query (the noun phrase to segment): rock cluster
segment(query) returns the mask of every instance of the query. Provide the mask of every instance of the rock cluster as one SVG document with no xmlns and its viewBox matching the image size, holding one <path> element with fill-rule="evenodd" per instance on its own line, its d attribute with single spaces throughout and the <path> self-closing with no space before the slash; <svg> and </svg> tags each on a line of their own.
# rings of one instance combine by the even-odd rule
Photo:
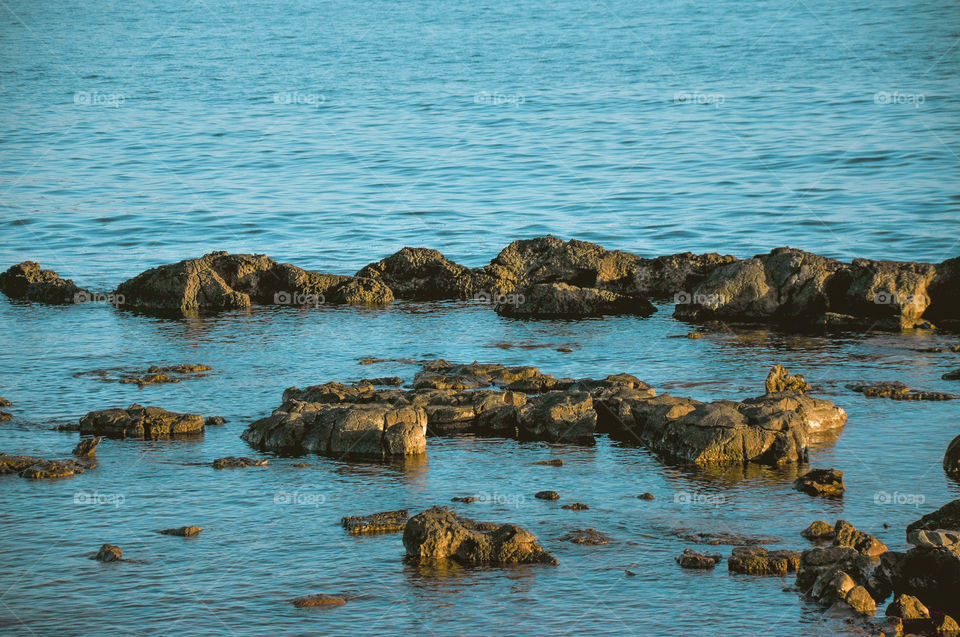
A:
<svg viewBox="0 0 960 637">
<path fill-rule="evenodd" d="M 9 455 L 5 453 L 0 453 L 0 475 L 16 473 L 21 477 L 31 479 L 51 479 L 67 477 L 83 473 L 98 466 L 95 456 L 96 449 L 103 438 L 96 437 L 81 440 L 71 453 L 75 457 L 59 460 L 46 460 L 40 457 L 17 455 Z"/>
</svg>

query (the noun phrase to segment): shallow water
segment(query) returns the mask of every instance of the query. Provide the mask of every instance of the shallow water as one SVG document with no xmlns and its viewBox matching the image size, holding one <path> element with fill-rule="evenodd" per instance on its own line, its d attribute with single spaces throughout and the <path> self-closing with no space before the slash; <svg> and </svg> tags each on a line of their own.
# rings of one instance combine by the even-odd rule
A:
<svg viewBox="0 0 960 637">
<path fill-rule="evenodd" d="M 940 468 L 943 450 L 957 432 L 958 404 L 873 401 L 843 388 L 855 380 L 900 380 L 920 388 L 959 391 L 940 374 L 960 366 L 960 356 L 914 351 L 956 340 L 932 335 L 799 336 L 764 330 L 708 332 L 702 340 L 667 338 L 691 331 L 664 306 L 649 319 L 622 317 L 569 322 L 509 320 L 473 303 L 396 304 L 384 310 L 263 308 L 199 319 L 161 320 L 97 305 L 46 307 L 15 303 L 0 298 L 0 394 L 14 402 L 0 450 L 66 457 L 78 435 L 49 430 L 95 409 L 140 403 L 229 418 L 198 441 L 106 441 L 99 447 L 100 468 L 68 480 L 36 483 L 10 476 L 0 479 L 0 632 L 7 634 L 342 634 L 357 632 L 456 634 L 480 632 L 630 634 L 835 635 L 843 626 L 785 589 L 793 580 L 682 571 L 672 559 L 691 544 L 670 534 L 678 528 L 774 535 L 785 549 L 809 546 L 798 532 L 814 519 L 846 519 L 902 550 L 904 525 L 960 494 Z M 958 254 L 958 11 L 955 3 L 872 2 L 854 6 L 823 2 L 693 3 L 446 3 L 32 2 L 12 0 L 0 12 L 0 266 L 32 258 L 89 288 L 107 289 L 148 267 L 217 249 L 262 253 L 312 269 L 349 274 L 407 244 L 434 247 L 467 266 L 483 265 L 511 240 L 553 232 L 651 256 L 687 250 L 752 255 L 785 243 L 847 260 L 856 256 L 939 261 Z M 397 363 L 360 366 L 369 356 L 535 364 L 545 372 L 578 377 L 629 371 L 663 391 L 705 399 L 759 394 L 768 368 L 778 361 L 803 374 L 851 415 L 842 435 L 813 449 L 812 465 L 846 470 L 847 495 L 842 502 L 825 502 L 790 490 L 790 471 L 705 472 L 664 464 L 646 451 L 600 438 L 595 448 L 470 438 L 430 439 L 425 464 L 397 466 L 309 458 L 310 469 L 293 469 L 297 460 L 254 453 L 238 436 L 248 423 L 275 408 L 285 387 L 396 374 L 411 379 L 416 367 Z M 561 561 L 558 567 L 432 572 L 405 566 L 399 535 L 352 539 L 336 524 L 343 515 L 406 507 L 414 511 L 476 493 L 493 501 L 455 506 L 465 515 L 525 525 Z M 206 378 L 142 389 L 74 375 L 91 369 L 200 361 L 215 368 Z M 349 595 L 346 607 L 317 611 L 294 610 L 289 599 L 317 592 Z M 588 526 L 612 535 L 610 547 L 581 547 L 556 540 L 567 531 Z M 207 465 L 221 455 L 270 456 L 269 467 L 217 472 Z M 104 565 L 87 559 L 104 542 L 119 544 L 134 563 Z M 197 539 L 168 538 L 151 531 L 187 523 L 205 527 Z M 499 348 L 500 343 L 568 345 L 574 350 Z M 558 489 L 560 502 L 534 501 L 533 492 Z M 566 460 L 561 469 L 531 464 L 554 455 Z M 589 511 L 561 511 L 572 500 L 588 503 Z"/>
</svg>

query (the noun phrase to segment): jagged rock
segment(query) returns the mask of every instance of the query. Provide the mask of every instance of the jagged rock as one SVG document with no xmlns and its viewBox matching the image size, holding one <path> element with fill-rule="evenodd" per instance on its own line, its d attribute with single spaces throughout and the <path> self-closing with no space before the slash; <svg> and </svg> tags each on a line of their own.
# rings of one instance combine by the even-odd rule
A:
<svg viewBox="0 0 960 637">
<path fill-rule="evenodd" d="M 675 559 L 682 568 L 693 569 L 712 569 L 722 560 L 722 556 L 718 554 L 710 554 L 700 553 L 691 549 L 684 549 L 683 553 Z"/>
<path fill-rule="evenodd" d="M 389 303 L 394 299 L 390 289 L 379 281 L 313 272 L 288 264 L 279 263 L 264 255 L 230 254 L 224 252 L 213 252 L 198 258 L 160 266 L 146 271 L 119 285 L 115 293 L 124 297 L 126 306 L 146 310 L 175 310 L 183 312 L 245 308 L 254 303 L 264 304 L 315 305 L 326 302 L 337 303 Z"/>
<path fill-rule="evenodd" d="M 42 270 L 38 262 L 26 261 L 11 267 L 0 275 L 0 290 L 10 298 L 15 299 L 54 304 L 64 304 L 82 302 L 91 297 L 90 292 L 80 288 L 70 279 L 61 279 L 57 273 L 51 270 Z"/>
<path fill-rule="evenodd" d="M 385 457 L 415 455 L 425 453 L 427 419 L 425 411 L 420 408 L 374 403 L 347 404 L 309 403 L 291 399 L 269 417 L 254 422 L 242 433 L 242 438 L 256 448 L 283 451 L 311 452 L 339 456 Z"/>
<path fill-rule="evenodd" d="M 794 484 L 794 488 L 809 495 L 830 498 L 837 498 L 842 497 L 845 490 L 842 471 L 835 469 L 814 469 L 797 478 Z"/>
<path fill-rule="evenodd" d="M 118 546 L 108 544 L 104 544 L 99 550 L 94 559 L 103 562 L 111 562 L 122 561 L 122 549 Z"/>
<path fill-rule="evenodd" d="M 180 527 L 160 530 L 156 533 L 167 535 L 183 537 L 190 537 L 195 536 L 202 532 L 203 528 L 196 526 L 184 526 Z"/>
<path fill-rule="evenodd" d="M 698 284 L 716 268 L 738 261 L 734 256 L 714 253 L 700 254 L 686 252 L 649 259 L 641 259 L 635 264 L 633 285 L 628 290 L 641 295 L 656 298 L 676 298 L 680 295 L 684 295 Z"/>
<path fill-rule="evenodd" d="M 788 391 L 800 393 L 804 393 L 810 389 L 810 385 L 807 383 L 802 375 L 791 375 L 782 364 L 777 364 L 772 368 L 767 377 L 765 383 L 766 394 L 770 394 Z"/>
<path fill-rule="evenodd" d="M 834 528 L 834 536 L 833 546 L 838 547 L 846 547 L 853 548 L 859 552 L 871 557 L 875 557 L 887 551 L 887 546 L 873 536 L 858 530 L 853 525 L 846 521 L 842 520 L 838 520 Z"/>
<path fill-rule="evenodd" d="M 537 492 L 534 497 L 537 499 L 548 500 L 558 500 L 561 496 L 555 491 L 546 490 Z"/>
<path fill-rule="evenodd" d="M 803 537 L 813 540 L 833 540 L 835 537 L 834 527 L 830 525 L 826 522 L 821 520 L 817 520 L 812 523 L 801 533 Z"/>
<path fill-rule="evenodd" d="M 611 539 L 608 535 L 594 529 L 593 528 L 584 529 L 571 531 L 557 539 L 561 541 L 565 541 L 577 544 L 586 545 L 605 545 L 610 543 Z"/>
<path fill-rule="evenodd" d="M 31 456 L 15 455 L 9 455 L 5 453 L 0 453 L 0 475 L 18 473 L 31 466 L 44 461 L 43 458 Z"/>
<path fill-rule="evenodd" d="M 943 461 L 943 468 L 947 475 L 953 478 L 960 478 L 960 434 L 949 443 Z"/>
<path fill-rule="evenodd" d="M 657 310 L 645 297 L 635 296 L 594 288 L 572 286 L 565 283 L 544 283 L 519 288 L 513 293 L 499 296 L 493 308 L 500 315 L 511 317 L 542 318 L 576 318 L 620 314 L 633 314 L 641 316 L 648 316 Z"/>
<path fill-rule="evenodd" d="M 148 439 L 167 438 L 183 435 L 194 435 L 203 433 L 204 427 L 203 416 L 196 414 L 182 414 L 168 411 L 158 407 L 144 407 L 133 403 L 128 409 L 110 409 L 90 412 L 80 420 L 80 435 L 92 434 L 112 438 L 123 438 L 132 437 Z"/>
<path fill-rule="evenodd" d="M 800 561 L 800 553 L 788 550 L 779 550 L 771 551 L 761 546 L 734 547 L 728 562 L 728 568 L 730 572 L 755 575 L 783 575 L 797 571 Z"/>
<path fill-rule="evenodd" d="M 9 400 L 5 398 L 0 397 L 0 407 L 8 407 L 12 405 L 13 403 Z"/>
<path fill-rule="evenodd" d="M 12 419 L 12 414 L 8 413 L 9 412 L 0 411 L 0 422 L 4 422 L 8 421 Z"/>
<path fill-rule="evenodd" d="M 390 533 L 403 531 L 409 519 L 409 513 L 407 509 L 383 512 L 362 516 L 348 516 L 342 518 L 341 523 L 348 532 L 353 535 Z"/>
<path fill-rule="evenodd" d="M 305 596 L 293 599 L 291 603 L 296 608 L 320 607 L 341 606 L 347 603 L 346 599 L 342 597 L 323 594 L 312 594 L 314 595 Z"/>
<path fill-rule="evenodd" d="M 886 609 L 885 613 L 888 616 L 898 617 L 906 620 L 915 619 L 923 619 L 931 617 L 929 611 L 925 605 L 918 599 L 912 595 L 900 594 L 896 598 Z"/>
<path fill-rule="evenodd" d="M 570 442 L 593 443 L 597 419 L 597 415 L 593 407 L 593 399 L 588 392 L 562 392 L 556 391 L 544 394 L 528 401 L 519 412 L 519 434 L 522 439 L 547 440 L 553 442 Z"/>
<path fill-rule="evenodd" d="M 411 518 L 404 529 L 403 542 L 408 556 L 417 563 L 427 563 L 449 559 L 465 565 L 496 565 L 538 563 L 556 565 L 557 561 L 538 544 L 536 537 L 521 527 L 510 524 L 496 525 L 482 524 L 463 518 L 446 508 L 434 507 Z"/>
<path fill-rule="evenodd" d="M 215 459 L 212 463 L 213 468 L 217 469 L 234 468 L 246 468 L 256 466 L 266 466 L 269 460 L 263 459 L 254 459 L 247 457 L 239 457 L 229 456 L 224 458 Z"/>
<path fill-rule="evenodd" d="M 832 578 L 838 572 L 846 573 L 857 583 L 862 584 L 867 582 L 873 572 L 873 560 L 868 556 L 850 547 L 831 546 L 802 551 L 797 572 L 796 585 L 802 591 L 809 592 L 817 581 L 822 577 Z"/>
<path fill-rule="evenodd" d="M 848 384 L 847 389 L 860 393 L 869 398 L 884 397 L 896 400 L 920 400 L 939 401 L 956 399 L 958 396 L 950 393 L 911 389 L 903 383 L 898 381 L 885 381 L 881 382 Z"/>
<path fill-rule="evenodd" d="M 72 455 L 79 457 L 89 457 L 95 455 L 96 449 L 103 439 L 102 437 L 92 437 L 90 438 L 82 439 L 75 447 L 72 452 Z"/>
<path fill-rule="evenodd" d="M 356 277 L 381 280 L 392 292 L 396 298 L 422 300 L 449 299 L 469 299 L 475 294 L 475 277 L 469 269 L 448 259 L 437 250 L 405 247 L 398 252 L 380 261 L 366 266 L 357 273 Z"/>
<path fill-rule="evenodd" d="M 949 502 L 935 511 L 923 516 L 918 520 L 910 524 L 905 528 L 908 535 L 912 532 L 918 530 L 929 530 L 927 531 L 945 530 L 960 531 L 960 499 Z"/>
</svg>

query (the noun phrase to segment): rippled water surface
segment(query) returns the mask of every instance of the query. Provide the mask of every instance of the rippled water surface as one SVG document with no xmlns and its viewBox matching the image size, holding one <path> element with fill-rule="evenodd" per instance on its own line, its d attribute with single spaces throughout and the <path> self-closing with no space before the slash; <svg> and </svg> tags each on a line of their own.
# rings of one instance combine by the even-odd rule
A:
<svg viewBox="0 0 960 637">
<path fill-rule="evenodd" d="M 939 464 L 960 419 L 957 404 L 869 400 L 843 387 L 854 380 L 899 380 L 927 389 L 960 391 L 940 375 L 960 365 L 960 356 L 915 351 L 957 340 L 931 334 L 799 336 L 764 330 L 708 332 L 702 340 L 667 338 L 690 331 L 663 305 L 654 317 L 530 322 L 505 319 L 474 303 L 396 304 L 383 310 L 262 308 L 198 319 L 156 319 L 97 305 L 48 307 L 0 301 L 0 394 L 14 402 L 0 451 L 66 457 L 78 435 L 51 430 L 92 410 L 137 402 L 230 419 L 197 441 L 104 441 L 97 470 L 54 483 L 0 478 L 0 634 L 282 634 L 413 633 L 833 635 L 844 627 L 787 590 L 793 580 L 682 571 L 672 559 L 690 544 L 671 533 L 682 529 L 773 535 L 783 548 L 807 548 L 798 532 L 814 519 L 844 518 L 901 550 L 905 524 L 960 494 Z M 467 266 L 483 265 L 512 239 L 554 233 L 651 256 L 688 250 L 750 255 L 786 244 L 845 259 L 861 256 L 937 262 L 959 254 L 960 13 L 955 2 L 538 2 L 104 2 L 3 0 L 0 13 L 0 266 L 32 258 L 87 287 L 104 290 L 149 267 L 217 249 L 262 253 L 309 268 L 347 274 L 408 244 L 434 247 Z M 851 415 L 844 433 L 812 450 L 812 464 L 846 470 L 847 495 L 842 502 L 824 502 L 791 490 L 791 471 L 708 472 L 664 464 L 646 451 L 600 438 L 595 448 L 468 438 L 430 439 L 424 463 L 387 465 L 323 459 L 278 458 L 252 451 L 238 436 L 249 422 L 270 412 L 287 386 L 396 374 L 410 380 L 418 368 L 404 363 L 358 364 L 367 356 L 534 364 L 556 375 L 595 376 L 629 371 L 663 391 L 705 399 L 753 396 L 776 361 L 802 373 Z M 344 515 L 405 507 L 415 511 L 481 492 L 497 502 L 456 506 L 475 518 L 518 522 L 535 533 L 561 566 L 437 572 L 404 565 L 400 536 L 350 538 L 336 522 Z M 206 378 L 144 389 L 74 375 L 91 369 L 202 361 L 215 367 Z M 347 595 L 347 606 L 314 612 L 293 609 L 290 598 L 318 592 Z M 556 540 L 567 531 L 589 526 L 614 537 L 610 546 L 581 547 Z M 208 462 L 226 454 L 270 457 L 265 468 L 216 472 Z M 104 541 L 120 545 L 133 563 L 106 565 L 87 559 Z M 205 527 L 200 537 L 184 540 L 151 532 L 187 523 Z M 541 489 L 557 489 L 560 503 L 532 499 Z M 531 464 L 557 455 L 567 462 L 561 469 Z M 582 513 L 559 508 L 571 500 L 590 504 Z M 503 349 L 502 343 L 554 346 Z"/>
</svg>

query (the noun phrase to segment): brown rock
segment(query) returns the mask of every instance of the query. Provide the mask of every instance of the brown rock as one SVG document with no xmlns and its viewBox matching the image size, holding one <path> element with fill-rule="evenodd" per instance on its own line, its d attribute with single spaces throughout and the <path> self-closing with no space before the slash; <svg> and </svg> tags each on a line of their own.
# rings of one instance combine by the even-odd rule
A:
<svg viewBox="0 0 960 637">
<path fill-rule="evenodd" d="M 704 554 L 691 549 L 684 549 L 683 553 L 675 559 L 682 568 L 693 569 L 712 569 L 722 560 L 722 556 L 718 554 Z"/>
<path fill-rule="evenodd" d="M 118 546 L 108 544 L 104 544 L 97 553 L 94 559 L 103 562 L 111 562 L 122 561 L 122 549 Z"/>
<path fill-rule="evenodd" d="M 327 607 L 342 606 L 347 603 L 345 598 L 337 596 L 332 596 L 324 594 L 314 594 L 312 595 L 296 598 L 292 602 L 293 606 L 297 608 L 320 607 Z"/>
<path fill-rule="evenodd" d="M 96 461 L 71 458 L 62 460 L 43 460 L 24 469 L 19 473 L 20 477 L 31 479 L 53 479 L 71 476 L 84 473 L 86 470 L 95 468 L 97 466 Z"/>
<path fill-rule="evenodd" d="M 800 393 L 804 393 L 810 389 L 810 385 L 807 383 L 802 375 L 791 375 L 782 364 L 777 364 L 772 368 L 767 377 L 765 382 L 766 394 L 778 393 L 788 391 Z"/>
<path fill-rule="evenodd" d="M 257 466 L 265 466 L 269 463 L 267 459 L 254 459 L 247 457 L 239 457 L 230 456 L 216 459 L 212 463 L 213 468 L 217 469 L 236 468 L 245 468 Z"/>
<path fill-rule="evenodd" d="M 559 458 L 555 459 L 534 462 L 533 465 L 559 467 L 564 466 L 564 460 Z"/>
<path fill-rule="evenodd" d="M 620 314 L 633 314 L 641 316 L 648 316 L 657 310 L 645 297 L 630 295 L 594 288 L 572 286 L 564 283 L 543 283 L 519 288 L 514 292 L 497 297 L 494 308 L 497 313 L 504 316 L 528 318 L 576 318 Z"/>
<path fill-rule="evenodd" d="M 92 297 L 91 293 L 76 286 L 71 279 L 61 279 L 57 273 L 51 270 L 42 270 L 38 262 L 26 261 L 11 267 L 0 275 L 0 290 L 9 297 L 13 299 L 32 301 L 53 304 L 65 304 L 81 302 Z"/>
<path fill-rule="evenodd" d="M 102 437 L 82 438 L 72 451 L 72 455 L 79 457 L 89 457 L 95 455 L 96 449 L 103 439 Z"/>
<path fill-rule="evenodd" d="M 390 533 L 403 531 L 409 519 L 409 513 L 407 509 L 383 512 L 362 516 L 350 516 L 342 518 L 341 523 L 348 532 L 353 535 Z"/>
<path fill-rule="evenodd" d="M 918 599 L 911 595 L 901 594 L 886 608 L 885 615 L 897 617 L 907 620 L 930 618 L 930 613 L 926 606 Z"/>
<path fill-rule="evenodd" d="M 577 544 L 586 545 L 605 545 L 611 543 L 611 538 L 607 535 L 592 528 L 571 531 L 559 538 L 560 541 L 565 541 Z"/>
<path fill-rule="evenodd" d="M 834 527 L 825 521 L 817 520 L 812 523 L 801 533 L 805 538 L 813 540 L 833 540 L 835 537 Z"/>
<path fill-rule="evenodd" d="M 567 504 L 562 506 L 561 508 L 567 510 L 588 510 L 589 506 L 583 503 L 576 502 L 576 503 Z"/>
<path fill-rule="evenodd" d="M 845 490 L 842 471 L 835 469 L 814 469 L 799 477 L 794 483 L 794 488 L 808 495 L 831 498 L 837 498 L 842 497 Z"/>
<path fill-rule="evenodd" d="M 943 468 L 947 475 L 953 478 L 960 478 L 960 434 L 949 443 L 943 461 Z"/>
<path fill-rule="evenodd" d="M 832 546 L 853 548 L 863 554 L 872 557 L 876 557 L 888 550 L 887 546 L 873 536 L 858 530 L 851 524 L 843 520 L 838 520 L 834 528 L 835 537 Z"/>
<path fill-rule="evenodd" d="M 387 285 L 396 298 L 422 300 L 451 299 L 467 299 L 472 297 L 476 291 L 474 282 L 475 278 L 469 269 L 450 260 L 436 250 L 406 247 L 398 252 L 376 263 L 370 264 L 359 271 L 356 276 L 378 280 Z"/>
<path fill-rule="evenodd" d="M 561 496 L 555 491 L 540 491 L 535 494 L 535 499 L 550 500 L 558 500 Z"/>
<path fill-rule="evenodd" d="M 731 572 L 755 575 L 783 575 L 797 571 L 800 561 L 800 554 L 794 551 L 784 550 L 770 551 L 764 547 L 756 546 L 734 548 L 728 561 L 728 567 Z"/>
<path fill-rule="evenodd" d="M 180 527 L 161 530 L 158 530 L 157 533 L 168 535 L 183 537 L 192 537 L 201 533 L 203 529 L 197 526 L 184 526 Z"/>
<path fill-rule="evenodd" d="M 526 439 L 547 440 L 553 442 L 571 442 L 590 443 L 594 442 L 594 432 L 596 427 L 597 415 L 593 407 L 593 399 L 588 392 L 564 392 L 554 391 L 532 398 L 521 409 L 519 415 L 519 433 L 521 438 Z"/>
<path fill-rule="evenodd" d="M 848 605 L 856 611 L 865 615 L 872 616 L 877 612 L 876 603 L 867 590 L 863 586 L 857 585 L 848 592 L 845 600 Z"/>
<path fill-rule="evenodd" d="M 91 434 L 112 438 L 123 438 L 132 437 L 148 439 L 168 438 L 183 435 L 194 435 L 203 433 L 204 427 L 203 417 L 197 414 L 181 414 L 165 410 L 158 407 L 144 407 L 133 403 L 128 409 L 112 409 L 90 412 L 80 420 L 80 435 Z"/>
</svg>

